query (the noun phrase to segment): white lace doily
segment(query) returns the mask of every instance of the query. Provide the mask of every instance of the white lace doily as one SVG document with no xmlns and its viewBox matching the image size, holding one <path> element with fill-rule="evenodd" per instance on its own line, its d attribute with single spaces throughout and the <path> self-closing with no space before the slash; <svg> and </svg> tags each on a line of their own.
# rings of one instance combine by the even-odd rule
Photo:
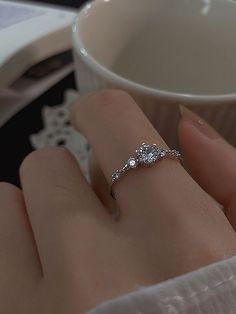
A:
<svg viewBox="0 0 236 314">
<path fill-rule="evenodd" d="M 69 107 L 72 102 L 78 97 L 78 93 L 73 90 L 68 90 L 65 94 L 64 103 L 60 104 L 55 107 L 49 107 L 45 106 L 42 110 L 43 129 L 36 134 L 30 135 L 30 143 L 34 149 L 39 149 L 48 146 L 63 146 L 69 149 L 77 159 L 83 172 L 88 180 L 88 146 L 87 142 L 83 136 L 78 132 L 74 130 L 69 121 Z"/>
</svg>

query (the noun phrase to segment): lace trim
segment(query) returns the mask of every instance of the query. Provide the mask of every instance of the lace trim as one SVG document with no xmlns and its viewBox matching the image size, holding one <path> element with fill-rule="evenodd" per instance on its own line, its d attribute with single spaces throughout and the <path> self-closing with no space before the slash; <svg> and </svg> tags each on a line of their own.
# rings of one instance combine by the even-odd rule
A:
<svg viewBox="0 0 236 314">
<path fill-rule="evenodd" d="M 71 151 L 78 161 L 83 172 L 87 179 L 89 179 L 88 168 L 88 144 L 84 137 L 79 133 L 73 129 L 74 128 L 70 125 L 69 116 L 69 107 L 72 102 L 78 97 L 78 93 L 73 90 L 69 90 L 65 92 L 64 102 L 60 105 L 53 107 L 44 106 L 42 110 L 43 129 L 36 134 L 30 135 L 29 139 L 31 144 L 34 149 L 39 149 L 48 146 L 61 146 L 65 147 Z"/>
</svg>

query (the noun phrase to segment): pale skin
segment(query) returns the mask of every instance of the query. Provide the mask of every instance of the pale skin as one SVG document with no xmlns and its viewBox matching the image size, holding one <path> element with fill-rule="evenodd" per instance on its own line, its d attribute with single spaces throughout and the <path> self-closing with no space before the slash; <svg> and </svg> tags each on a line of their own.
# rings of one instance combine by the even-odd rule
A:
<svg viewBox="0 0 236 314">
<path fill-rule="evenodd" d="M 185 162 L 192 177 L 184 169 L 178 161 L 164 160 L 152 167 L 133 171 L 126 175 L 115 187 L 116 201 L 121 211 L 121 218 L 119 222 L 114 221 L 108 213 L 107 207 L 113 207 L 114 203 L 109 194 L 108 183 L 114 170 L 121 167 L 139 146 L 143 142 L 154 143 L 164 148 L 168 147 L 129 95 L 121 91 L 103 91 L 83 98 L 73 106 L 71 115 L 74 126 L 86 136 L 94 152 L 98 166 L 93 162 L 93 185 L 89 185 L 84 178 L 76 161 L 68 151 L 62 148 L 46 148 L 32 153 L 23 161 L 20 171 L 22 190 L 6 183 L 0 183 L 0 313 L 9 314 L 76 314 L 84 313 L 98 304 L 107 300 L 132 291 L 139 285 L 152 285 L 235 255 L 236 251 L 236 195 L 235 191 L 236 177 L 236 151 L 205 123 L 196 116 L 185 111 L 179 125 L 179 137 Z M 226 208 L 224 212 L 215 199 Z M 213 199 L 206 192 L 212 195 Z"/>
</svg>

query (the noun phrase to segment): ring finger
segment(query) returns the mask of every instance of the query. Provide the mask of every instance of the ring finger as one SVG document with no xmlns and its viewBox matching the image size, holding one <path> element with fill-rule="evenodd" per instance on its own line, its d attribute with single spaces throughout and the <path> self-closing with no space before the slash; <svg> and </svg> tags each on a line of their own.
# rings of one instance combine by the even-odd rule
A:
<svg viewBox="0 0 236 314">
<path fill-rule="evenodd" d="M 81 130 L 88 139 L 94 151 L 99 163 L 108 183 L 111 183 L 111 176 L 114 171 L 121 168 L 125 164 L 127 160 L 143 142 L 154 143 L 163 148 L 167 148 L 166 144 L 147 119 L 131 97 L 122 91 L 103 91 L 98 94 L 89 96 L 81 100 L 80 104 L 75 106 L 72 112 L 72 119 L 76 128 Z M 189 176 L 178 162 L 169 159 L 165 159 L 154 167 L 137 169 L 126 174 L 114 187 L 115 194 L 123 215 L 127 216 L 135 214 L 139 215 L 141 214 L 156 211 L 157 206 L 166 210 L 175 208 L 179 205 L 183 208 L 185 203 L 187 208 L 191 207 L 200 210 L 198 204 L 203 199 L 209 203 L 209 205 L 213 205 L 212 201 L 206 195 Z"/>
<path fill-rule="evenodd" d="M 121 228 L 122 234 L 129 235 L 129 239 L 135 239 L 135 245 L 143 243 L 145 257 L 149 251 L 153 259 L 153 252 L 159 252 L 158 257 L 159 264 L 163 262 L 163 270 L 169 262 L 175 260 L 175 266 L 179 269 L 189 270 L 219 259 L 223 256 L 231 255 L 235 253 L 234 231 L 214 200 L 197 185 L 184 169 L 179 162 L 166 158 L 154 166 L 145 168 L 140 167 L 127 173 L 114 185 L 114 191 L 118 205 L 121 211 L 121 222 L 116 228 Z M 150 144 L 156 143 L 158 147 L 165 149 L 169 148 L 130 96 L 123 91 L 103 91 L 83 98 L 72 109 L 71 114 L 73 125 L 86 136 L 92 148 L 107 182 L 111 183 L 111 177 L 115 170 L 121 168 L 127 160 L 143 142 Z M 169 268 L 173 267 L 171 262 Z"/>
</svg>

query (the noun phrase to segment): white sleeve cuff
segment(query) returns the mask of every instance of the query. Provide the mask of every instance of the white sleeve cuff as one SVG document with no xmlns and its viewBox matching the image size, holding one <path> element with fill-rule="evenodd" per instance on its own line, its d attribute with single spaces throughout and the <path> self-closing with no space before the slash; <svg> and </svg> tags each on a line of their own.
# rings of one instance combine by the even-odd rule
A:
<svg viewBox="0 0 236 314">
<path fill-rule="evenodd" d="M 189 273 L 161 283 L 153 286 L 143 288 L 102 304 L 89 312 L 89 314 L 179 314 L 236 314 L 236 257 L 228 259 L 218 262 Z"/>
</svg>

